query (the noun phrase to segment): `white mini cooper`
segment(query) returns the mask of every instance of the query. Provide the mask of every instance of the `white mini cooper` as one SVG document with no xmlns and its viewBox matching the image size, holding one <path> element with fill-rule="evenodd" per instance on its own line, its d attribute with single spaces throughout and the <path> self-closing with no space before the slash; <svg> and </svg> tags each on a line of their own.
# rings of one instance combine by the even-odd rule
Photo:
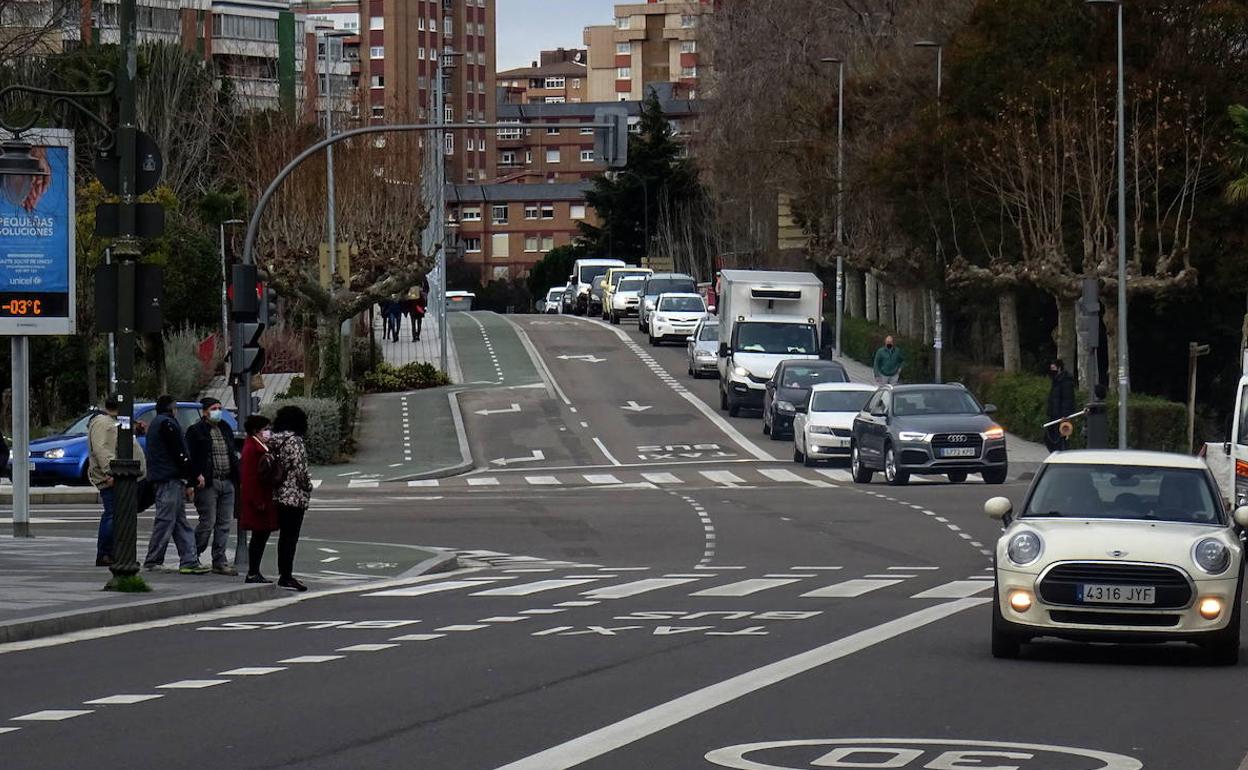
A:
<svg viewBox="0 0 1248 770">
<path fill-rule="evenodd" d="M 1238 662 L 1244 564 L 1241 532 L 1248 527 L 1248 507 L 1237 509 L 1231 517 L 1211 474 L 1200 458 L 1152 452 L 1091 450 L 1054 453 L 1042 464 L 1018 514 L 1007 498 L 993 498 L 984 505 L 989 516 L 1004 521 L 1005 531 L 997 543 L 991 649 L 995 657 L 1017 658 L 1022 643 L 1044 636 L 1078 640 L 1137 642 L 1189 641 L 1201 645 L 1215 663 L 1232 665 Z"/>
</svg>

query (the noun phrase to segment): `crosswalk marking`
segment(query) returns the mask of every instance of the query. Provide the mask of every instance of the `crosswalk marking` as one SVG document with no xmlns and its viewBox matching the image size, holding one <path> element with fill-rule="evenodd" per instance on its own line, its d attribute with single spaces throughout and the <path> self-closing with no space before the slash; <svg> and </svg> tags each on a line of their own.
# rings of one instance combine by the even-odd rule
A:
<svg viewBox="0 0 1248 770">
<path fill-rule="evenodd" d="M 498 479 L 493 477 L 471 477 L 467 479 L 467 484 L 470 486 L 495 486 L 499 485 Z"/>
<path fill-rule="evenodd" d="M 761 468 L 758 472 L 765 477 L 775 481 L 790 483 L 805 483 L 807 480 L 789 470 L 780 468 Z"/>
<path fill-rule="evenodd" d="M 561 483 L 555 476 L 530 476 L 525 478 L 528 484 L 536 486 L 554 486 L 561 485 Z"/>
<path fill-rule="evenodd" d="M 969 598 L 992 588 L 992 584 L 984 581 L 976 580 L 964 580 L 962 581 L 955 581 L 920 592 L 912 597 L 918 599 L 956 599 Z"/>
<path fill-rule="evenodd" d="M 696 592 L 690 596 L 725 597 L 738 597 L 747 596 L 754 593 L 799 582 L 797 578 L 774 578 L 770 579 L 748 579 Z"/>
<path fill-rule="evenodd" d="M 694 582 L 700 578 L 649 578 L 613 586 L 605 587 L 584 592 L 581 594 L 592 599 L 613 599 L 629 597 L 652 591 L 684 584 Z"/>
<path fill-rule="evenodd" d="M 313 479 L 312 484 L 314 489 L 318 489 L 321 485 L 323 483 L 323 479 Z"/>
<path fill-rule="evenodd" d="M 379 487 L 380 483 L 378 480 L 365 480 L 353 479 L 348 482 L 348 488 L 352 489 L 365 488 L 375 488 Z"/>
<path fill-rule="evenodd" d="M 541 592 L 580 585 L 592 582 L 597 578 L 580 578 L 572 579 L 550 579 L 527 583 L 515 584 L 473 593 L 472 596 L 526 596 Z"/>
<path fill-rule="evenodd" d="M 655 484 L 677 484 L 682 483 L 680 479 L 671 473 L 641 473 L 643 479 Z"/>
<path fill-rule="evenodd" d="M 433 487 L 439 487 L 439 479 L 429 479 L 427 480 L 412 480 L 407 482 L 407 487 L 420 487 L 424 488 Z"/>
<path fill-rule="evenodd" d="M 394 596 L 410 597 L 442 592 L 481 585 L 495 580 L 477 579 L 473 580 L 458 580 L 409 586 L 364 594 L 366 596 Z"/>
<path fill-rule="evenodd" d="M 700 471 L 700 474 L 708 480 L 721 485 L 733 485 L 745 483 L 745 480 L 730 471 Z"/>
<path fill-rule="evenodd" d="M 802 598 L 854 598 L 870 592 L 891 586 L 903 582 L 899 579 L 852 579 L 801 594 Z"/>
<path fill-rule="evenodd" d="M 817 468 L 816 472 L 832 480 L 847 483 L 852 481 L 852 477 L 849 471 L 843 469 L 821 468 Z"/>
<path fill-rule="evenodd" d="M 611 474 L 583 474 L 583 477 L 588 483 L 596 485 L 607 485 L 620 484 L 621 482 L 617 477 Z"/>
</svg>

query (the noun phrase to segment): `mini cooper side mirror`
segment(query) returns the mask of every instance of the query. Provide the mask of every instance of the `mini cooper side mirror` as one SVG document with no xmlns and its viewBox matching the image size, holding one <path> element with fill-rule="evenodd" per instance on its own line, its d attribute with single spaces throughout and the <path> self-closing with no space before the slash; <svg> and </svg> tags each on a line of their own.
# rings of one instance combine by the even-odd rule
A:
<svg viewBox="0 0 1248 770">
<path fill-rule="evenodd" d="M 987 516 L 995 520 L 1003 521 L 1012 514 L 1013 509 L 1011 501 L 1005 497 L 995 497 L 988 500 L 984 505 L 984 510 Z"/>
<path fill-rule="evenodd" d="M 1234 510 L 1233 515 L 1234 522 L 1242 528 L 1248 529 L 1248 506 L 1240 506 Z"/>
</svg>

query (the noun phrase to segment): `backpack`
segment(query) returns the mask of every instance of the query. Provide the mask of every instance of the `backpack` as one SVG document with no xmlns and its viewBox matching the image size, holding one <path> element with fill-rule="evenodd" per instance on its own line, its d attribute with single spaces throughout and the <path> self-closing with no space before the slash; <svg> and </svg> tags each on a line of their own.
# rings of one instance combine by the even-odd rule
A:
<svg viewBox="0 0 1248 770">
<path fill-rule="evenodd" d="M 273 446 L 270 450 L 264 453 L 259 460 L 258 467 L 259 477 L 275 491 L 281 487 L 286 478 L 286 467 L 278 458 L 278 453 L 285 443 Z"/>
</svg>

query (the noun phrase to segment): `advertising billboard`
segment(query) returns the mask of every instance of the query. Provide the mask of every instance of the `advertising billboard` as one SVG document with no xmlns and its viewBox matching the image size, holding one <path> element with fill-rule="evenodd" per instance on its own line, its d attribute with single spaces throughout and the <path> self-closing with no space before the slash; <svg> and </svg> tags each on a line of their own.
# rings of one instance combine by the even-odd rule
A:
<svg viewBox="0 0 1248 770">
<path fill-rule="evenodd" d="M 47 173 L 41 176 L 0 176 L 0 334 L 12 336 L 25 335 L 65 335 L 75 332 L 75 176 L 72 132 L 58 129 L 33 129 L 20 137 L 33 145 L 32 154 Z"/>
</svg>

